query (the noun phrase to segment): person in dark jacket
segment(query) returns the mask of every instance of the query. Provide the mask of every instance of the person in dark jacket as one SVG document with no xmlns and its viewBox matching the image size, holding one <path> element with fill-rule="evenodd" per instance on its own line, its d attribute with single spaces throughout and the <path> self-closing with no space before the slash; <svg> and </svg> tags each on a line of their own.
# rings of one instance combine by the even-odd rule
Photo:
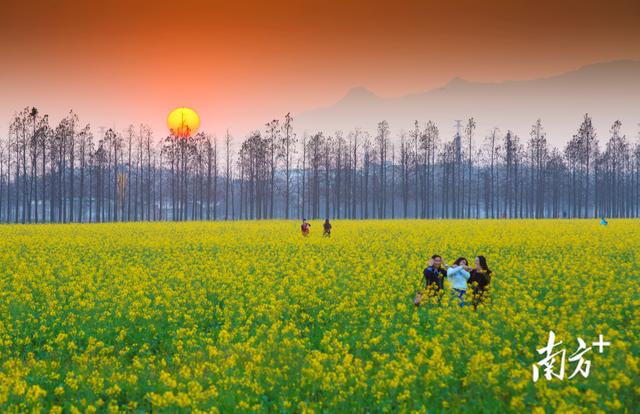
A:
<svg viewBox="0 0 640 414">
<path fill-rule="evenodd" d="M 446 269 L 447 265 L 443 261 L 442 257 L 439 255 L 433 255 L 429 263 L 428 267 L 424 269 L 423 273 L 425 282 L 425 288 L 432 287 L 436 291 L 440 290 L 444 288 L 444 278 L 446 275 Z"/>
<path fill-rule="evenodd" d="M 447 274 L 445 269 L 447 266 L 440 255 L 433 255 L 430 260 L 428 265 L 423 272 L 426 295 L 431 296 L 438 296 L 439 303 L 440 302 L 442 295 L 439 293 L 443 291 L 444 285 L 444 278 Z M 420 291 L 414 300 L 415 305 L 418 306 L 422 299 L 423 293 Z"/>
<path fill-rule="evenodd" d="M 328 237 L 330 238 L 332 225 L 330 223 L 328 218 L 327 218 L 324 223 L 323 225 L 324 233 L 323 231 L 323 236 Z"/>
<path fill-rule="evenodd" d="M 475 268 L 471 270 L 468 284 L 473 288 L 473 305 L 475 310 L 480 303 L 485 299 L 489 284 L 490 284 L 492 271 L 488 267 L 486 258 L 480 255 L 475 258 Z"/>
</svg>

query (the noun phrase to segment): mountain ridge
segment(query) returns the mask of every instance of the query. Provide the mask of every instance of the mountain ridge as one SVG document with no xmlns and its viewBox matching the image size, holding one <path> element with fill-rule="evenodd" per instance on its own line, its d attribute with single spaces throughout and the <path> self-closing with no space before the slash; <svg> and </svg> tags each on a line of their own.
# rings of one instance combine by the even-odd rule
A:
<svg viewBox="0 0 640 414">
<path fill-rule="evenodd" d="M 590 64 L 570 71 L 550 76 L 526 80 L 508 80 L 492 83 L 471 81 L 458 76 L 452 77 L 446 84 L 422 92 L 412 93 L 396 97 L 381 97 L 363 86 L 351 87 L 344 96 L 331 105 L 302 112 L 295 117 L 298 128 L 310 132 L 321 130 L 332 132 L 339 129 L 346 132 L 359 127 L 373 134 L 376 123 L 386 118 L 393 130 L 408 129 L 416 118 L 421 123 L 431 119 L 441 126 L 441 132 L 448 134 L 452 131 L 453 119 L 464 119 L 474 116 L 478 125 L 478 132 L 483 133 L 495 127 L 514 130 L 522 136 L 529 134 L 527 129 L 540 117 L 552 141 L 566 141 L 571 131 L 576 129 L 584 113 L 592 114 L 601 131 L 608 128 L 616 119 L 621 119 L 625 127 L 632 127 L 635 136 L 636 125 L 640 120 L 640 61 L 625 59 Z"/>
</svg>

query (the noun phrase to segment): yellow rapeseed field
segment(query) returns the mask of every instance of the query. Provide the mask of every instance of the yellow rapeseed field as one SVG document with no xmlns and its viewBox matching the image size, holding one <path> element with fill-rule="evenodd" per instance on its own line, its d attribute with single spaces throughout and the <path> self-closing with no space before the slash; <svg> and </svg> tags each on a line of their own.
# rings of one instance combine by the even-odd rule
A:
<svg viewBox="0 0 640 414">
<path fill-rule="evenodd" d="M 301 237 L 298 222 L 160 223 L 0 226 L 0 412 L 284 412 L 388 412 L 556 413 L 637 412 L 640 400 L 640 221 L 612 219 L 606 228 L 596 220 L 376 221 L 335 221 L 331 238 L 321 237 L 321 221 L 313 221 L 309 238 Z M 433 298 L 415 308 L 413 298 L 432 253 L 440 253 L 449 264 L 459 256 L 485 255 L 494 273 L 488 300 L 475 310 L 445 300 L 439 305 Z M 601 353 L 593 349 L 583 356 L 591 362 L 589 375 L 567 378 L 576 365 L 568 360 L 564 379 L 532 379 L 532 365 L 544 357 L 536 351 L 545 346 L 551 329 L 570 355 L 577 350 L 579 336 L 589 345 L 601 335 L 612 344 Z"/>
</svg>

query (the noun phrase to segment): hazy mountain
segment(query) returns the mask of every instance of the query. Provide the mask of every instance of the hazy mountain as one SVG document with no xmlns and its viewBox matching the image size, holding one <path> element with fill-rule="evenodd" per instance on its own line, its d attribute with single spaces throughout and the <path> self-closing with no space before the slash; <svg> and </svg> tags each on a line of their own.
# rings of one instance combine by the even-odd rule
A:
<svg viewBox="0 0 640 414">
<path fill-rule="evenodd" d="M 311 133 L 320 130 L 331 133 L 338 129 L 349 131 L 357 127 L 373 132 L 378 121 L 386 119 L 394 132 L 408 131 L 416 119 L 422 123 L 432 119 L 438 124 L 442 137 L 448 137 L 454 133 L 454 120 L 475 117 L 479 134 L 484 136 L 496 125 L 503 133 L 509 128 L 526 140 L 536 118 L 541 118 L 549 139 L 553 144 L 564 144 L 576 131 L 584 113 L 592 114 L 601 142 L 608 138 L 610 125 L 618 118 L 623 122 L 623 131 L 630 137 L 636 137 L 640 120 L 640 61 L 630 61 L 626 60 L 588 65 L 577 70 L 551 77 L 541 79 L 495 83 L 472 82 L 456 77 L 442 87 L 425 92 L 393 98 L 383 98 L 362 87 L 353 88 L 333 106 L 308 111 L 300 114 L 295 118 L 296 128 L 300 131 L 306 130 Z"/>
</svg>

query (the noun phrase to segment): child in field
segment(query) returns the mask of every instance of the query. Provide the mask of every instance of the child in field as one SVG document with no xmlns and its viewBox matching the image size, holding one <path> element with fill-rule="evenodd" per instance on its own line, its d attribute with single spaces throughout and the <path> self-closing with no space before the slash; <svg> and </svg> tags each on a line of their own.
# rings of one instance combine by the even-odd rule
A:
<svg viewBox="0 0 640 414">
<path fill-rule="evenodd" d="M 486 291 L 491 280 L 491 275 L 492 271 L 488 268 L 485 256 L 478 255 L 475 259 L 475 268 L 471 270 L 468 282 L 472 287 L 473 291 L 473 305 L 475 310 L 480 303 L 484 300 Z"/>
<path fill-rule="evenodd" d="M 324 233 L 323 231 L 323 236 L 328 237 L 330 238 L 332 225 L 330 223 L 328 218 L 327 218 L 324 223 L 323 225 Z"/>
<path fill-rule="evenodd" d="M 303 218 L 303 220 L 301 226 L 301 231 L 303 236 L 309 236 L 311 224 L 306 221 L 307 220 Z"/>
<path fill-rule="evenodd" d="M 447 277 L 451 284 L 452 291 L 459 300 L 459 306 L 465 306 L 464 297 L 467 290 L 467 281 L 469 280 L 470 276 L 468 262 L 466 258 L 460 256 L 454 263 L 454 265 L 450 266 L 447 271 Z"/>
</svg>

